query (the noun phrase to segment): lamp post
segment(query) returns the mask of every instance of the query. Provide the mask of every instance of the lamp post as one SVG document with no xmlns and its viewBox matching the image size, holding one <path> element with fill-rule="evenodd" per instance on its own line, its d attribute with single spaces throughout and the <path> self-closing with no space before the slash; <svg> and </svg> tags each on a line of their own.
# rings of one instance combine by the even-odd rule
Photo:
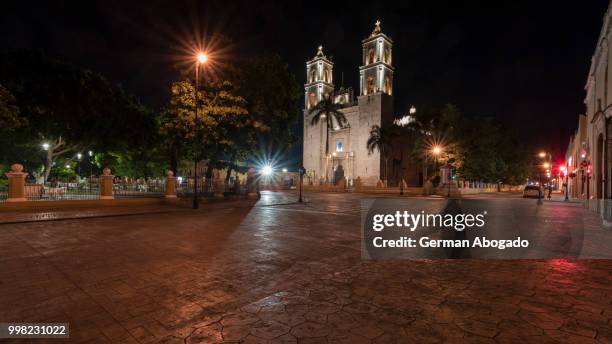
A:
<svg viewBox="0 0 612 344">
<path fill-rule="evenodd" d="M 93 165 L 92 159 L 93 155 L 93 151 L 89 150 L 88 153 L 89 159 L 90 175 L 90 181 L 92 176 L 93 175 L 92 171 Z"/>
<path fill-rule="evenodd" d="M 568 180 L 568 170 L 566 166 L 561 166 L 560 169 L 563 174 L 564 174 L 565 180 L 565 199 L 564 199 L 566 202 L 569 201 L 568 192 L 569 185 Z"/>
<path fill-rule="evenodd" d="M 78 159 L 77 166 L 77 171 L 78 179 L 76 180 L 80 179 L 80 171 L 82 155 L 79 151 L 79 153 L 77 153 L 77 161 Z"/>
<path fill-rule="evenodd" d="M 439 158 L 443 151 L 442 147 L 438 145 L 434 145 L 431 150 L 431 154 L 435 157 L 435 166 L 434 173 L 440 172 L 438 170 L 439 161 Z M 440 183 L 442 181 L 441 177 L 440 179 Z"/>
<path fill-rule="evenodd" d="M 451 178 L 452 170 L 450 164 L 447 164 L 448 182 L 448 187 L 447 198 L 450 198 L 451 188 Z"/>
<path fill-rule="evenodd" d="M 196 55 L 197 59 L 195 69 L 195 79 L 194 96 L 195 112 L 194 121 L 195 129 L 194 152 L 194 195 L 192 207 L 194 209 L 199 209 L 198 188 L 198 170 L 199 148 L 199 132 L 198 103 L 198 97 L 199 75 L 199 67 L 207 62 L 208 57 L 205 53 L 201 52 Z"/>
<path fill-rule="evenodd" d="M 542 197 L 543 199 L 543 193 L 542 186 L 543 188 L 542 179 L 542 175 L 540 169 L 541 168 L 538 168 L 539 180 L 539 194 L 537 204 L 539 205 L 543 204 Z M 551 157 L 550 153 L 545 152 L 541 152 L 538 154 L 539 158 L 544 159 L 547 155 L 548 157 L 548 161 L 551 161 Z M 549 162 L 544 162 L 542 166 L 546 169 L 548 169 L 550 165 Z"/>
<path fill-rule="evenodd" d="M 305 170 L 305 168 L 304 167 L 300 167 L 299 170 L 299 197 L 298 201 L 299 203 L 303 203 L 302 194 L 302 189 L 303 177 Z"/>
<path fill-rule="evenodd" d="M 435 159 L 435 172 L 437 173 L 439 161 L 439 157 L 442 152 L 442 148 L 439 146 L 437 145 L 433 147 L 431 151 L 432 155 L 434 155 Z"/>
</svg>

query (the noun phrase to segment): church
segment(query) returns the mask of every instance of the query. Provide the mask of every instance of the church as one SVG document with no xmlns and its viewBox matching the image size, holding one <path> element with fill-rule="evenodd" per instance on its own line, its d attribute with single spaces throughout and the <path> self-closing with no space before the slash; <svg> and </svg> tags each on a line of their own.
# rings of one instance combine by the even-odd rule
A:
<svg viewBox="0 0 612 344">
<path fill-rule="evenodd" d="M 342 87 L 336 90 L 333 80 L 333 61 L 327 57 L 320 45 L 314 58 L 306 63 L 305 105 L 304 114 L 303 165 L 306 171 L 305 182 L 316 185 L 327 182 L 336 183 L 342 176 L 351 184 L 359 177 L 363 185 L 375 185 L 382 177 L 385 162 L 378 149 L 368 154 L 367 143 L 373 125 L 385 126 L 393 123 L 393 88 L 392 39 L 381 32 L 380 21 L 377 21 L 372 33 L 362 41 L 362 64 L 359 68 L 359 93 L 356 98 L 352 89 Z M 325 119 L 315 125 L 311 125 L 312 115 L 310 111 L 320 100 L 331 95 L 341 107 L 340 111 L 345 115 L 347 122 L 343 127 L 336 125 L 329 130 L 329 152 L 326 152 L 326 141 L 327 125 Z"/>
</svg>

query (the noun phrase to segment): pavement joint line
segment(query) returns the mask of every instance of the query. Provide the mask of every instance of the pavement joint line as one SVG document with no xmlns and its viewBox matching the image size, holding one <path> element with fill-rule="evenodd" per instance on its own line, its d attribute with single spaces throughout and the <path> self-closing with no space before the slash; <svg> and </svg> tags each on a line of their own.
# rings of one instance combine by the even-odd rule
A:
<svg viewBox="0 0 612 344">
<path fill-rule="evenodd" d="M 62 221 L 75 220 L 96 218 L 119 217 L 132 216 L 152 214 L 159 214 L 176 212 L 185 211 L 189 211 L 186 209 L 178 209 L 176 210 L 169 210 L 142 212 L 118 213 L 103 214 L 99 214 L 82 216 L 69 216 L 53 218 L 47 218 L 31 220 L 4 221 L 0 222 L 0 226 L 5 225 L 17 224 L 32 223 L 41 222 Z"/>
<path fill-rule="evenodd" d="M 324 211 L 320 211 L 308 209 L 304 209 L 284 208 L 278 208 L 278 209 L 290 211 L 303 212 L 316 213 L 323 214 L 336 215 L 347 216 L 351 216 L 358 217 L 359 215 L 351 213 L 339 212 Z"/>
<path fill-rule="evenodd" d="M 64 216 L 53 218 L 26 219 L 22 220 L 8 221 L 0 221 L 0 226 L 7 225 L 22 224 L 42 222 L 62 221 L 81 220 L 98 218 L 121 217 L 155 214 L 173 213 L 178 212 L 193 212 L 194 209 L 188 208 L 181 208 L 179 209 L 172 209 L 149 211 L 143 211 L 120 213 L 96 214 L 81 216 Z M 257 205 L 243 206 L 234 206 L 220 209 L 226 209 L 247 208 L 249 207 L 256 208 L 268 207 L 272 206 L 283 205 L 300 204 L 296 201 L 294 202 Z M 197 210 L 219 210 L 219 208 L 201 208 Z M 308 201 L 303 203 L 309 203 Z"/>
</svg>

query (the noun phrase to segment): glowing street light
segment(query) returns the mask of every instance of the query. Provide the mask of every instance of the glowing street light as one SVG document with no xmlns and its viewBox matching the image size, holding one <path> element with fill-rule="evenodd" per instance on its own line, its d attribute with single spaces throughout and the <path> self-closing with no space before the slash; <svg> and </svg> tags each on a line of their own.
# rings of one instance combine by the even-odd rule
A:
<svg viewBox="0 0 612 344">
<path fill-rule="evenodd" d="M 77 159 L 81 160 L 80 159 L 82 158 L 82 154 L 81 153 L 77 153 Z"/>
<path fill-rule="evenodd" d="M 409 110 L 409 114 L 410 114 L 412 115 L 416 113 L 416 108 L 413 106 L 411 106 Z"/>
<path fill-rule="evenodd" d="M 208 57 L 207 54 L 203 53 L 204 52 L 199 52 L 197 55 L 197 59 L 200 64 L 203 64 L 207 62 L 208 61 Z"/>
<path fill-rule="evenodd" d="M 550 165 L 548 162 L 545 162 L 543 165 L 544 168 L 547 169 L 551 166 Z"/>
<path fill-rule="evenodd" d="M 50 146 L 48 143 L 44 143 L 43 142 L 42 147 L 44 150 L 49 150 Z"/>
<path fill-rule="evenodd" d="M 439 146 L 434 146 L 432 149 L 432 154 L 436 156 L 439 156 L 441 154 L 442 150 L 443 149 Z"/>
<path fill-rule="evenodd" d="M 262 169 L 262 175 L 266 176 L 270 176 L 272 174 L 273 170 L 272 166 L 268 165 L 265 165 Z"/>
<path fill-rule="evenodd" d="M 88 153 L 88 154 L 91 158 L 93 155 L 93 151 L 89 150 Z"/>
<path fill-rule="evenodd" d="M 288 169 L 287 168 L 283 168 L 282 171 L 283 173 L 287 173 L 288 171 Z"/>
<path fill-rule="evenodd" d="M 541 158 L 544 158 L 546 156 L 546 152 L 540 152 L 538 156 Z"/>
</svg>

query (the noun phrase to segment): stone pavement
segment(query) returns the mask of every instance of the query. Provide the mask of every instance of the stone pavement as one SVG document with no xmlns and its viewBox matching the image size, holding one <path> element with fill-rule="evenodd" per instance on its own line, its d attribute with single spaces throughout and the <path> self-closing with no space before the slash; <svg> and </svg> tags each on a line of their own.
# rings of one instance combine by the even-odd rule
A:
<svg viewBox="0 0 612 344">
<path fill-rule="evenodd" d="M 165 213 L 177 211 L 192 211 L 192 200 L 188 198 L 167 199 L 163 198 L 125 198 L 112 200 L 97 200 L 39 201 L 19 203 L 0 203 L 0 224 L 8 224 L 32 222 L 77 219 L 100 217 L 109 217 L 145 214 Z M 242 207 L 265 206 L 294 203 L 296 199 L 294 195 L 280 193 L 278 194 L 264 193 L 259 201 L 256 196 L 224 197 L 200 198 L 200 206 L 207 210 L 231 207 Z"/>
<path fill-rule="evenodd" d="M 364 261 L 360 259 L 359 196 L 347 194 L 312 194 L 308 204 L 269 205 L 292 200 L 293 194 L 265 193 L 259 206 L 233 206 L 158 214 L 0 225 L 0 322 L 70 322 L 71 342 L 86 343 L 506 343 L 612 343 L 612 261 L 602 260 L 495 261 L 461 260 Z M 24 340 L 11 342 L 60 343 L 60 340 Z M 509 204 L 526 200 L 510 198 Z M 577 205 L 572 211 L 583 212 Z M 559 206 L 556 202 L 543 206 Z"/>
</svg>

